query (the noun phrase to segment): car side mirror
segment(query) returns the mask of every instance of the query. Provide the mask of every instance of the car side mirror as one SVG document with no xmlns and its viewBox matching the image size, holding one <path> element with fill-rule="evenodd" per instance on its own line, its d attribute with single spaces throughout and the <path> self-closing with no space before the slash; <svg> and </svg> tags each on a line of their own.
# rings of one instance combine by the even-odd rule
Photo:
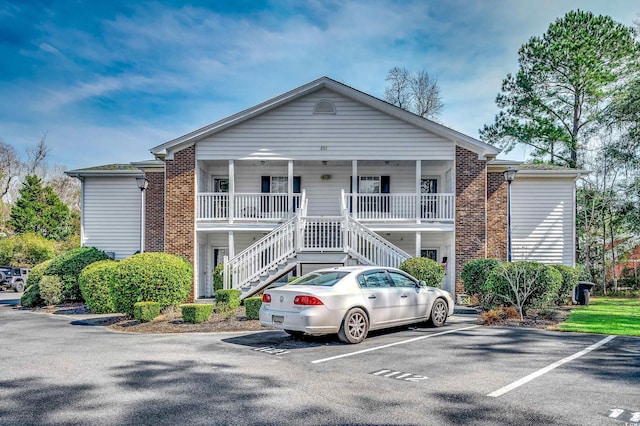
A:
<svg viewBox="0 0 640 426">
<path fill-rule="evenodd" d="M 425 281 L 421 280 L 419 282 L 418 280 L 417 287 L 425 287 L 427 286 Z"/>
</svg>

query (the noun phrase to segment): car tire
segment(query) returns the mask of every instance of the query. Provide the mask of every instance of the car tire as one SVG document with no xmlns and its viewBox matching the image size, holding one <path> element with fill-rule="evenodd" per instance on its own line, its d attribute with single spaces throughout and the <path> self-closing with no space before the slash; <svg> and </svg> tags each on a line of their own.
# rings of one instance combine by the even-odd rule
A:
<svg viewBox="0 0 640 426">
<path fill-rule="evenodd" d="M 447 319 L 448 311 L 448 307 L 446 302 L 442 299 L 437 299 L 434 303 L 432 307 L 430 315 L 429 324 L 435 327 L 440 327 L 444 325 Z"/>
<path fill-rule="evenodd" d="M 368 319 L 366 314 L 361 308 L 353 308 L 347 312 L 342 322 L 338 335 L 341 342 L 352 344 L 356 344 L 362 342 L 367 336 L 369 325 Z"/>
<path fill-rule="evenodd" d="M 22 281 L 16 281 L 14 285 L 14 291 L 17 292 L 23 292 L 24 290 L 24 282 Z"/>
<path fill-rule="evenodd" d="M 6 276 L 5 273 L 0 271 L 0 282 L 2 282 L 6 280 Z"/>
</svg>

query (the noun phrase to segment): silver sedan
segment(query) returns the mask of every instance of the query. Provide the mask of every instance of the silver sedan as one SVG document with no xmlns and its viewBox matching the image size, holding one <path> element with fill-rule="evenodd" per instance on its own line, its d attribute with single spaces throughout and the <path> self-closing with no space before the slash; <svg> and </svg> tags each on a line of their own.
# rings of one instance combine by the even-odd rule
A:
<svg viewBox="0 0 640 426">
<path fill-rule="evenodd" d="M 359 343 L 366 338 L 368 331 L 427 321 L 432 325 L 438 327 L 443 325 L 454 310 L 453 298 L 449 292 L 432 287 L 395 268 L 357 266 L 316 270 L 284 286 L 265 290 L 259 314 L 261 325 L 282 329 L 292 336 L 333 334 L 337 333 L 340 340 L 346 343 Z"/>
</svg>

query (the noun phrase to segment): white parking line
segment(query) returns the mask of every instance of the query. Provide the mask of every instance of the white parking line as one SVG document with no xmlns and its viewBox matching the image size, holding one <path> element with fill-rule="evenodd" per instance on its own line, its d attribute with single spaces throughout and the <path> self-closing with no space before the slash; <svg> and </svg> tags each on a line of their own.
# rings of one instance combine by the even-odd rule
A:
<svg viewBox="0 0 640 426">
<path fill-rule="evenodd" d="M 580 357 L 596 349 L 614 339 L 616 336 L 611 335 L 592 345 L 579 352 L 558 361 L 527 376 L 514 382 L 487 395 L 490 397 L 498 397 L 546 373 L 562 365 Z"/>
<path fill-rule="evenodd" d="M 414 338 L 389 344 L 371 348 L 366 349 L 355 352 L 340 355 L 322 359 L 312 361 L 313 364 L 321 363 L 337 359 L 348 357 L 382 349 L 394 346 L 413 342 L 425 339 L 427 338 L 439 336 L 465 330 L 473 329 L 481 326 L 479 325 L 472 326 L 456 329 L 446 331 L 427 335 Z"/>
</svg>

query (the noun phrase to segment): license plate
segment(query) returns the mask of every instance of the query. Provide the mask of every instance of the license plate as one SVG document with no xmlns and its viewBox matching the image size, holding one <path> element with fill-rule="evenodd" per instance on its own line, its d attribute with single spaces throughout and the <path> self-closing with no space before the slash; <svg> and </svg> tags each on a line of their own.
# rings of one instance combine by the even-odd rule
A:
<svg viewBox="0 0 640 426">
<path fill-rule="evenodd" d="M 272 323 L 277 324 L 283 324 L 284 322 L 284 316 L 277 315 L 273 315 L 272 318 Z"/>
</svg>

